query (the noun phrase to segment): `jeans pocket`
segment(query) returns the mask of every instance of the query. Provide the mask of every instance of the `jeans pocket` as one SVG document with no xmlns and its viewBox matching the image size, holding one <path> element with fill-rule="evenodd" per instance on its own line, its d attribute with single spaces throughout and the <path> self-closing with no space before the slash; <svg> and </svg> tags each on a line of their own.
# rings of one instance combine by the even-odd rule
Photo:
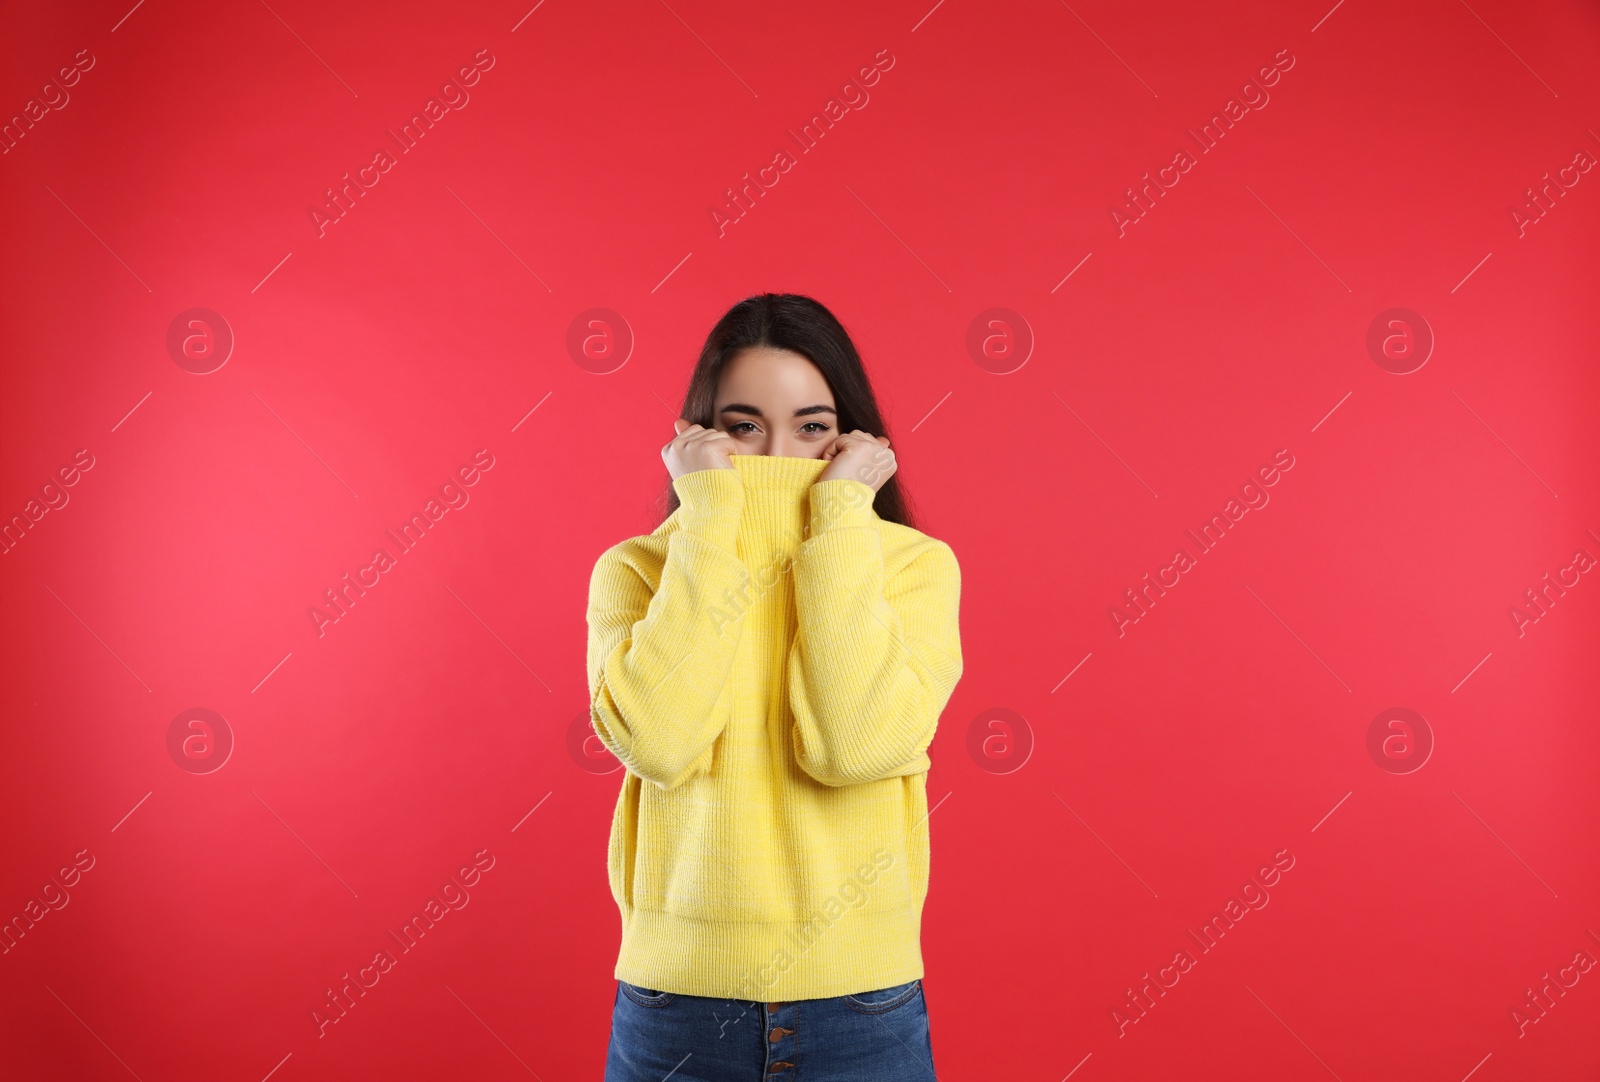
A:
<svg viewBox="0 0 1600 1082">
<path fill-rule="evenodd" d="M 900 1008 L 914 999 L 921 993 L 921 980 L 917 979 L 907 983 L 882 989 L 848 995 L 843 998 L 847 1006 L 856 1011 L 868 1014 L 880 1014 Z"/>
<path fill-rule="evenodd" d="M 659 990 L 643 988 L 619 980 L 619 986 L 624 995 L 632 1002 L 638 1006 L 650 1008 L 659 1008 L 667 1005 L 675 998 L 674 994 Z"/>
</svg>

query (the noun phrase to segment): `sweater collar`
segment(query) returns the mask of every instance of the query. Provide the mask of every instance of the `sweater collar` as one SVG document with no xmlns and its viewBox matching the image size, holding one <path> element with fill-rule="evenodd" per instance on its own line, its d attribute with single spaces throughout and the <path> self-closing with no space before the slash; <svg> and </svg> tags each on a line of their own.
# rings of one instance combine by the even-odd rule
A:
<svg viewBox="0 0 1600 1082">
<path fill-rule="evenodd" d="M 728 457 L 747 491 L 755 489 L 779 490 L 803 496 L 830 463 L 827 459 L 766 455 L 748 455 L 733 453 Z"/>
<path fill-rule="evenodd" d="M 811 521 L 810 489 L 829 464 L 829 460 L 784 456 L 730 454 L 730 460 L 744 487 L 744 505 L 739 534 L 753 549 L 787 548 L 801 539 Z"/>
</svg>

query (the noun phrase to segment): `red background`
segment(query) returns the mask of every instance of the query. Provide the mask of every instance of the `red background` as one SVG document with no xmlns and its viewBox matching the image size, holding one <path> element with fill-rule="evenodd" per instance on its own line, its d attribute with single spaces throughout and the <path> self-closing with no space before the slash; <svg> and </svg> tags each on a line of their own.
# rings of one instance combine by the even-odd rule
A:
<svg viewBox="0 0 1600 1082">
<path fill-rule="evenodd" d="M 813 295 L 839 314 L 866 357 L 923 527 L 962 561 L 964 671 L 931 750 L 932 879 L 923 932 L 935 1060 L 945 1079 L 1592 1079 L 1600 1069 L 1600 972 L 1570 966 L 1600 956 L 1599 581 L 1590 570 L 1520 633 L 1508 611 L 1581 550 L 1600 558 L 1595 352 L 1600 172 L 1572 170 L 1539 214 L 1526 191 L 1600 145 L 1600 14 L 1582 3 L 1248 4 L 827 4 L 780 10 L 706 2 L 508 5 L 128 4 L 8 12 L 0 113 L 16 115 L 82 49 L 94 64 L 1 159 L 5 381 L 0 513 L 19 516 L 81 448 L 95 463 L 0 561 L 4 630 L 1 918 L 17 919 L 75 853 L 94 864 L 0 960 L 0 1033 L 7 1079 L 599 1078 L 608 1034 L 620 922 L 605 879 L 605 838 L 620 775 L 588 772 L 567 751 L 568 726 L 583 712 L 586 576 L 604 547 L 655 526 L 665 444 L 700 341 L 728 305 L 763 289 Z M 495 463 L 421 544 L 320 637 L 307 612 L 481 448 Z M 1282 449 L 1294 458 L 1269 497 L 1122 635 L 1108 613 Z M 320 1037 L 312 1011 L 480 850 L 495 863 L 448 916 Z M 201 306 L 232 330 L 232 354 L 209 375 L 180 368 L 166 342 L 175 318 Z M 1208 954 L 1189 938 L 1278 850 L 1294 865 Z M 1366 347 L 1373 321 L 1396 306 L 1436 344 L 1416 371 L 1389 372 Z M 482 49 L 494 65 L 409 153 L 388 138 Z M 788 138 L 883 49 L 894 64 L 810 152 Z M 1416 711 L 1435 745 L 1423 765 L 1367 751 L 1373 721 L 1395 706 Z M 1191 138 L 1283 49 L 1294 64 L 1208 153 Z M 612 372 L 567 347 L 574 319 L 599 306 L 633 348 Z M 969 732 L 1003 707 L 1034 742 L 1019 770 L 969 752 Z M 202 706 L 235 743 L 222 765 L 168 751 L 175 719 Z M 386 145 L 398 162 L 320 235 L 311 208 Z M 711 211 L 786 145 L 798 160 L 720 236 Z M 1195 163 L 1121 236 L 1110 211 L 1186 146 Z M 1199 963 L 1124 1027 L 1128 991 L 1188 947 Z M 1027 359 L 971 353 L 968 330 L 997 306 Z M 1511 1012 L 1564 966 L 1571 985 L 1521 1028 Z"/>
</svg>

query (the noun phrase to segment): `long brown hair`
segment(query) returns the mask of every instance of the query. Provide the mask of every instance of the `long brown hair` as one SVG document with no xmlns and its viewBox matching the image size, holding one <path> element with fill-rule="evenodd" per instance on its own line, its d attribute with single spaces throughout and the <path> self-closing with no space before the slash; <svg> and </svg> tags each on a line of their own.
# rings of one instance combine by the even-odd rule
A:
<svg viewBox="0 0 1600 1082">
<path fill-rule="evenodd" d="M 708 333 L 685 394 L 680 416 L 692 424 L 715 429 L 714 406 L 722 370 L 743 350 L 757 346 L 789 350 L 808 358 L 821 371 L 834 397 L 839 434 L 861 429 L 872 434 L 892 438 L 885 425 L 860 356 L 844 327 L 827 308 L 813 298 L 797 294 L 761 293 L 741 301 L 728 310 Z M 903 464 L 897 459 L 897 471 L 877 490 L 872 506 L 880 519 L 915 528 L 913 512 L 900 481 Z M 679 507 L 677 492 L 668 482 L 663 520 Z"/>
</svg>

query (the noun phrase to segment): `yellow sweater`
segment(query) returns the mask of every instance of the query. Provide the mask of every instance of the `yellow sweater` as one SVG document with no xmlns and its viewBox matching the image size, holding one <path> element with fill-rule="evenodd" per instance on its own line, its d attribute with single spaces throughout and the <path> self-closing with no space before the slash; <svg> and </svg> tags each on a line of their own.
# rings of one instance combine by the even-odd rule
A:
<svg viewBox="0 0 1600 1082">
<path fill-rule="evenodd" d="M 876 515 L 871 487 L 851 477 L 816 483 L 828 463 L 821 459 L 733 454 L 733 469 L 696 470 L 673 481 L 681 505 L 659 528 L 608 548 L 594 566 L 589 589 L 587 667 L 594 731 L 626 767 L 609 838 L 608 876 L 622 919 L 622 942 L 614 976 L 632 984 L 684 994 L 772 1002 L 838 996 L 900 984 L 924 976 L 919 933 L 929 869 L 926 775 L 936 723 L 962 672 L 958 622 L 959 567 L 949 545 Z"/>
</svg>

